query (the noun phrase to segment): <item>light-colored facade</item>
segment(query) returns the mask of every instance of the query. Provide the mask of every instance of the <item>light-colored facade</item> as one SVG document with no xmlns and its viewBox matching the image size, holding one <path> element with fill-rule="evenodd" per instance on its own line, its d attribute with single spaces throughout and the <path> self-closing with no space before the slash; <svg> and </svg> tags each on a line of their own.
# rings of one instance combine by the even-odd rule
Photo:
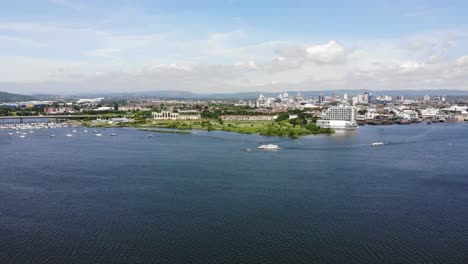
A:
<svg viewBox="0 0 468 264">
<path fill-rule="evenodd" d="M 439 113 L 439 109 L 431 108 L 425 108 L 427 109 L 423 109 L 419 112 L 421 112 L 421 116 L 423 119 L 430 118 L 435 118 Z"/>
<path fill-rule="evenodd" d="M 201 114 L 196 112 L 180 112 L 182 113 L 176 112 L 163 111 L 161 112 L 153 112 L 152 115 L 154 120 L 196 120 L 201 119 Z"/>
<path fill-rule="evenodd" d="M 339 106 L 333 106 L 329 108 L 324 112 L 322 114 L 321 119 L 317 121 L 317 125 L 324 128 L 341 129 L 357 129 L 356 116 L 356 108 L 352 106 L 347 106 L 341 105 Z"/>
<path fill-rule="evenodd" d="M 417 112 L 412 110 L 404 110 L 396 115 L 400 119 L 411 120 L 415 120 L 419 118 L 419 116 Z"/>
<path fill-rule="evenodd" d="M 271 107 L 272 99 L 270 98 L 266 98 L 262 93 L 256 101 L 256 107 L 259 108 L 266 108 Z"/>
<path fill-rule="evenodd" d="M 461 121 L 468 120 L 468 107 L 464 106 L 453 106 L 449 107 L 440 109 L 440 114 L 446 115 L 450 115 L 452 120 Z"/>
</svg>

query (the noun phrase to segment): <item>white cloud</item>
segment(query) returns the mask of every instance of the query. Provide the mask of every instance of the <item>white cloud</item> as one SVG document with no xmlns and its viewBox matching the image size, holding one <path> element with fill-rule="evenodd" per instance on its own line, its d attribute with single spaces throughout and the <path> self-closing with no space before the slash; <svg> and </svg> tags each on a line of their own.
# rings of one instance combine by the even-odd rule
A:
<svg viewBox="0 0 468 264">
<path fill-rule="evenodd" d="M 461 56 L 458 44 L 465 40 L 460 34 L 440 33 L 393 39 L 361 40 L 331 40 L 322 42 L 289 40 L 269 40 L 259 39 L 243 29 L 206 34 L 198 39 L 188 38 L 183 35 L 161 32 L 141 32 L 135 33 L 117 32 L 91 27 L 79 27 L 67 25 L 19 23 L 0 23 L 0 61 L 0 90 L 9 90 L 12 83 L 31 83 L 27 89 L 38 92 L 61 92 L 65 87 L 77 91 L 114 91 L 172 89 L 202 92 L 243 91 L 257 89 L 338 89 L 355 88 L 384 89 L 453 88 L 466 89 L 468 81 L 467 66 L 468 56 Z M 10 54 L 13 49 L 19 49 L 26 55 L 16 56 Z M 29 49 L 41 51 L 28 56 Z M 60 58 L 57 53 L 65 54 L 66 59 Z"/>
<path fill-rule="evenodd" d="M 327 64 L 336 63 L 342 61 L 345 57 L 346 53 L 344 47 L 339 44 L 334 40 L 330 40 L 328 43 L 319 45 L 313 45 L 306 47 L 305 51 L 308 59 L 314 62 L 321 64 Z"/>
<path fill-rule="evenodd" d="M 402 73 L 406 73 L 413 72 L 419 70 L 424 67 L 424 64 L 414 61 L 409 61 L 405 62 L 404 61 L 401 65 L 400 63 L 400 68 Z"/>
<path fill-rule="evenodd" d="M 249 61 L 245 62 L 244 61 L 241 61 L 234 63 L 234 66 L 239 69 L 244 70 L 257 70 L 258 68 L 257 64 L 253 61 Z"/>
<path fill-rule="evenodd" d="M 456 64 L 459 66 L 463 67 L 468 66 L 468 55 L 467 55 L 460 57 L 456 60 Z"/>
</svg>

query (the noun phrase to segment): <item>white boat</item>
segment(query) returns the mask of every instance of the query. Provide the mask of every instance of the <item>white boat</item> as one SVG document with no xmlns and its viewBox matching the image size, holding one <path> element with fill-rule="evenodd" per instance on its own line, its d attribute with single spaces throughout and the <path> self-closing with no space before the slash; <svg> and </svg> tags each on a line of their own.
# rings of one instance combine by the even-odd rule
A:
<svg viewBox="0 0 468 264">
<path fill-rule="evenodd" d="M 76 130 L 72 130 L 73 133 L 76 133 L 78 131 Z"/>
<path fill-rule="evenodd" d="M 55 138 L 57 136 L 54 134 L 49 135 L 50 138 Z"/>
<path fill-rule="evenodd" d="M 95 136 L 97 137 L 101 137 L 103 135 L 100 133 L 96 133 Z"/>
<path fill-rule="evenodd" d="M 22 138 L 26 138 L 26 135 L 22 134 L 18 137 Z"/>
<path fill-rule="evenodd" d="M 270 144 L 265 144 L 267 145 L 262 145 L 258 147 L 258 149 L 273 150 L 277 150 L 278 148 L 279 150 L 278 145 Z"/>
<path fill-rule="evenodd" d="M 375 142 L 370 145 L 373 147 L 383 146 L 385 144 L 382 142 Z"/>
<path fill-rule="evenodd" d="M 12 135 L 14 134 L 10 132 L 10 133 L 7 134 Z"/>
<path fill-rule="evenodd" d="M 87 131 L 89 130 L 84 130 L 85 133 L 89 132 Z"/>
<path fill-rule="evenodd" d="M 117 134 L 113 133 L 111 134 L 109 135 L 111 136 L 117 136 Z"/>
<path fill-rule="evenodd" d="M 73 134 L 66 134 L 66 137 L 73 137 Z"/>
</svg>

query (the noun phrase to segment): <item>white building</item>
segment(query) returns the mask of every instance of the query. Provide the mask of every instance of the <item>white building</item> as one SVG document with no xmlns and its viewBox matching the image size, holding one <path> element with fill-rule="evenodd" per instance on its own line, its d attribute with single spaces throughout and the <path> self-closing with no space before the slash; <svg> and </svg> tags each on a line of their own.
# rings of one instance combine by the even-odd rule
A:
<svg viewBox="0 0 468 264">
<path fill-rule="evenodd" d="M 110 111 L 114 110 L 114 107 L 98 107 L 98 108 L 94 110 L 96 111 Z"/>
<path fill-rule="evenodd" d="M 392 97 L 387 95 L 383 95 L 385 96 L 379 96 L 376 98 L 378 101 L 385 102 L 390 102 L 392 101 Z"/>
<path fill-rule="evenodd" d="M 449 107 L 440 109 L 440 112 L 444 114 L 467 114 L 467 110 L 468 108 L 465 106 L 455 106 L 457 105 Z"/>
<path fill-rule="evenodd" d="M 321 119 L 317 121 L 317 125 L 324 128 L 341 129 L 357 129 L 356 116 L 356 108 L 352 106 L 347 106 L 341 105 L 339 106 L 333 106 L 329 108 L 324 112 L 322 114 Z"/>
<path fill-rule="evenodd" d="M 77 100 L 77 103 L 81 104 L 82 103 L 98 103 L 102 101 L 103 100 L 105 99 L 103 98 L 95 98 L 87 99 L 85 98 L 83 99 L 84 98 Z"/>
<path fill-rule="evenodd" d="M 414 120 L 418 119 L 419 117 L 418 112 L 413 110 L 404 110 L 403 113 L 407 114 L 409 117 L 409 119 Z"/>
<path fill-rule="evenodd" d="M 440 114 L 445 115 L 450 115 L 452 120 L 453 119 L 459 121 L 468 120 L 468 107 L 464 106 L 450 106 L 452 107 L 444 108 L 440 109 Z"/>
<path fill-rule="evenodd" d="M 265 96 L 262 95 L 264 94 L 260 94 L 259 98 L 256 101 L 256 107 L 259 108 L 267 108 L 271 106 L 271 101 L 270 99 L 265 97 Z"/>
<path fill-rule="evenodd" d="M 423 109 L 419 112 L 421 112 L 421 116 L 423 119 L 430 118 L 434 118 L 439 114 L 439 110 L 435 108 L 425 108 L 427 109 Z"/>
</svg>

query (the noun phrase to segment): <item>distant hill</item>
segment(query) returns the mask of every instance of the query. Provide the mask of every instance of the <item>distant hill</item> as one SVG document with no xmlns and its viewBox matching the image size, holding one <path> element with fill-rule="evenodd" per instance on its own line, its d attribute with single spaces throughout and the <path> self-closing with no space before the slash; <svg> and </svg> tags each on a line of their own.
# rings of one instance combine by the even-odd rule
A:
<svg viewBox="0 0 468 264">
<path fill-rule="evenodd" d="M 81 97 L 94 97 L 117 98 L 154 98 L 177 99 L 225 99 L 230 100 L 245 99 L 256 99 L 261 94 L 268 97 L 277 97 L 281 92 L 249 92 L 227 93 L 194 93 L 185 91 L 167 90 L 161 90 L 159 91 L 131 92 L 113 93 L 80 94 L 74 96 Z M 300 91 L 303 96 L 308 97 L 316 97 L 320 95 L 326 96 L 334 94 L 339 95 L 347 94 L 349 96 L 354 96 L 366 92 L 370 92 L 375 96 L 384 95 L 397 96 L 401 95 L 409 98 L 420 97 L 427 95 L 433 96 L 437 95 L 444 96 L 468 96 L 468 91 L 464 90 L 382 90 L 355 90 L 333 90 L 311 91 Z M 295 96 L 298 91 L 285 91 L 291 96 Z"/>
<path fill-rule="evenodd" d="M 66 98 L 71 99 L 99 97 L 115 99 L 142 98 L 180 99 L 203 99 L 240 100 L 238 99 L 249 100 L 254 100 L 261 94 L 268 97 L 276 97 L 281 93 L 286 92 L 291 96 L 295 96 L 298 91 L 269 92 L 260 90 L 251 92 L 223 93 L 196 93 L 187 91 L 175 90 L 154 90 L 152 91 L 124 92 L 115 92 L 79 93 L 66 96 Z M 468 96 L 468 90 L 441 90 L 374 90 L 351 89 L 353 90 L 327 90 L 311 91 L 303 90 L 299 92 L 305 97 L 316 97 L 320 95 L 326 96 L 329 95 L 342 95 L 346 93 L 349 97 L 366 92 L 371 92 L 373 96 L 388 95 L 395 97 L 400 95 L 409 98 L 421 98 L 426 95 L 435 96 Z M 61 95 L 43 94 L 35 94 L 31 96 L 22 95 L 0 92 L 0 102 L 10 102 L 36 100 L 55 100 L 61 98 L 63 99 Z"/>
<path fill-rule="evenodd" d="M 36 100 L 34 97 L 25 95 L 15 94 L 3 92 L 0 91 L 0 103 L 6 102 L 10 102 L 27 101 Z"/>
</svg>

